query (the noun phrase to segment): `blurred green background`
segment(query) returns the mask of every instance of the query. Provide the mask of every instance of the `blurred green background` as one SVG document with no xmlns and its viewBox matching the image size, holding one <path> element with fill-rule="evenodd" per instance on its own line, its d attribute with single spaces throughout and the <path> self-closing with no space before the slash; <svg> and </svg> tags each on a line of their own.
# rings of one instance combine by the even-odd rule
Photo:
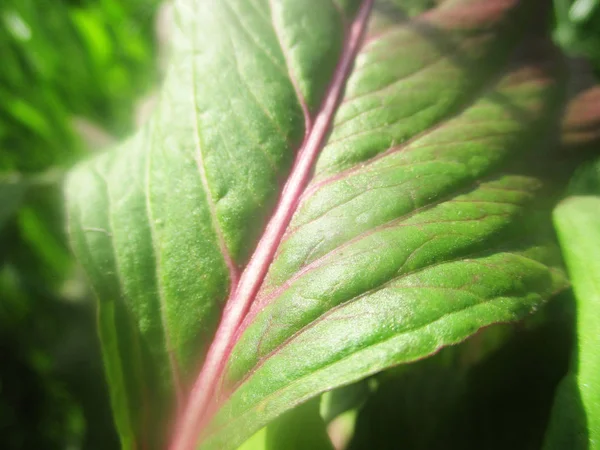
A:
<svg viewBox="0 0 600 450">
<path fill-rule="evenodd" d="M 0 448 L 5 450 L 24 449 L 117 449 L 118 443 L 112 423 L 95 331 L 94 302 L 82 274 L 69 254 L 64 227 L 61 185 L 63 174 L 74 162 L 128 135 L 143 118 L 151 103 L 147 100 L 160 81 L 160 28 L 159 0 L 0 0 Z M 571 55 L 584 57 L 590 61 L 596 73 L 600 75 L 600 0 L 554 0 L 554 39 Z"/>
<path fill-rule="evenodd" d="M 600 77 L 600 0 L 553 0 L 554 8 L 554 25 L 553 36 L 555 40 L 568 55 L 586 58 L 591 63 L 596 77 Z"/>
<path fill-rule="evenodd" d="M 118 447 L 110 413 L 95 330 L 94 303 L 81 273 L 70 256 L 66 242 L 63 216 L 61 181 L 65 170 L 82 157 L 126 136 L 135 126 L 140 103 L 159 82 L 156 35 L 157 0 L 1 0 L 0 5 L 0 449 L 113 449 Z"/>
</svg>

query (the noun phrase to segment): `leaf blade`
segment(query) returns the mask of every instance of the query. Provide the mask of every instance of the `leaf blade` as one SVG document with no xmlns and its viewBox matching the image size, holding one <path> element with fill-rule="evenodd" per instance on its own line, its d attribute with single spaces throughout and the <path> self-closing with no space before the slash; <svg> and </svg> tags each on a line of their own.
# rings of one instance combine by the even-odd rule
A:
<svg viewBox="0 0 600 450">
<path fill-rule="evenodd" d="M 150 408 L 174 410 L 173 391 L 187 390 L 216 325 L 219 308 L 235 281 L 237 266 L 245 263 L 276 196 L 279 182 L 289 171 L 294 151 L 300 144 L 308 124 L 298 93 L 285 66 L 284 50 L 271 21 L 268 2 L 229 1 L 225 2 L 179 2 L 173 60 L 153 119 L 121 148 L 80 166 L 71 175 L 67 183 L 73 247 L 88 272 L 101 299 L 121 303 L 119 323 L 128 323 L 143 348 L 145 372 L 155 374 L 157 380 Z M 312 42 L 311 58 L 295 58 L 298 81 L 315 102 L 333 73 L 318 66 L 339 51 L 332 37 L 343 32 L 341 25 L 324 20 L 320 36 L 330 36 L 331 45 Z M 134 436 L 150 432 L 151 424 L 142 428 L 134 410 L 140 405 L 129 405 Z M 303 6 L 312 15 L 332 8 L 327 2 L 318 8 Z M 289 15 L 296 2 L 279 2 L 280 11 Z M 354 14 L 352 1 L 339 10 Z M 306 77 L 317 72 L 318 79 Z"/>
<path fill-rule="evenodd" d="M 535 146 L 535 136 L 558 119 L 557 110 L 561 97 L 561 69 L 544 56 L 540 61 L 517 64 L 481 96 L 471 100 L 424 134 L 414 131 L 415 139 L 399 147 L 395 178 L 390 175 L 388 209 L 379 217 L 365 218 L 366 212 L 381 213 L 384 193 L 382 189 L 359 205 L 351 203 L 371 188 L 395 165 L 385 166 L 386 158 L 394 158 L 394 150 L 379 154 L 366 153 L 357 161 L 318 165 L 329 157 L 327 144 L 318 161 L 313 189 L 309 186 L 249 314 L 244 319 L 219 396 L 223 404 L 207 434 L 202 448 L 219 448 L 234 440 L 237 431 L 261 425 L 290 406 L 331 388 L 354 381 L 402 361 L 414 350 L 413 359 L 425 357 L 441 347 L 461 342 L 478 329 L 498 322 L 519 320 L 539 307 L 548 297 L 565 286 L 557 254 L 548 243 L 516 243 L 505 248 L 497 243 L 514 232 L 544 182 L 542 177 L 515 166 L 511 158 L 522 157 Z M 475 296 L 464 313 L 465 329 L 458 319 L 443 340 L 424 336 L 421 345 L 413 334 L 406 348 L 393 338 L 387 352 L 397 348 L 400 360 L 377 358 L 375 349 L 371 360 L 364 354 L 353 355 L 351 348 L 384 323 L 393 328 L 384 315 L 369 323 L 358 310 L 340 316 L 347 317 L 346 323 L 333 331 L 322 328 L 309 339 L 312 326 L 319 327 L 329 313 L 385 283 L 394 271 L 410 273 L 468 259 L 480 244 L 503 263 L 498 266 L 510 273 L 511 267 L 520 267 L 533 278 L 528 282 L 514 285 L 517 272 L 473 284 L 494 286 L 483 298 L 493 299 L 479 307 Z M 322 361 L 347 352 L 356 365 L 319 370 L 318 364 L 311 369 L 306 361 Z M 432 165 L 416 175 L 412 185 L 401 178 L 429 160 Z M 405 228 L 398 232 L 398 239 L 381 237 L 395 223 Z M 442 282 L 460 278 L 460 271 L 437 278 Z M 448 236 L 435 244 L 436 229 L 448 231 Z M 419 307 L 398 303 L 397 310 L 419 311 Z M 430 183 L 422 183 L 421 175 L 441 174 Z M 448 168 L 466 162 L 469 168 L 461 173 Z M 398 322 L 404 321 L 390 308 L 384 311 Z M 355 342 L 350 338 L 355 330 L 365 333 Z M 308 229 L 293 245 L 288 243 L 302 233 L 303 225 Z M 410 227 L 414 225 L 414 236 L 424 233 L 412 243 Z M 456 202 L 456 213 L 443 211 Z M 306 348 L 311 354 L 296 361 Z M 336 137 L 336 121 L 329 142 Z M 365 181 L 348 181 L 363 175 Z M 429 306 L 441 309 L 442 301 Z M 439 164 L 447 155 L 449 165 Z M 540 261 L 527 257 L 531 251 Z M 454 18 L 458 11 L 452 11 L 448 16 Z M 464 219 L 464 232 L 458 224 Z M 480 236 L 474 224 L 481 225 Z M 329 188 L 321 199 L 314 199 Z M 407 197 L 411 201 L 396 205 Z M 387 273 L 375 279 L 378 272 Z M 470 308 L 478 312 L 470 316 Z"/>
</svg>

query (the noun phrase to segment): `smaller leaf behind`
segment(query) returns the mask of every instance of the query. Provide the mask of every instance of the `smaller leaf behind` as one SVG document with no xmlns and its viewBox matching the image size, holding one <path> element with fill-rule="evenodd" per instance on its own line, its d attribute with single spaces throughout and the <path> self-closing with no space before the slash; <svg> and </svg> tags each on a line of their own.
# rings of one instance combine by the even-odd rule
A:
<svg viewBox="0 0 600 450">
<path fill-rule="evenodd" d="M 600 159 L 585 167 L 574 178 L 571 185 L 571 196 L 558 205 L 554 212 L 554 222 L 575 294 L 577 307 L 577 341 L 571 372 L 563 381 L 557 392 L 552 419 L 547 433 L 545 445 L 545 450 L 557 450 L 567 448 L 575 450 L 584 449 L 595 450 L 600 449 L 600 386 L 598 382 L 600 370 Z"/>
<path fill-rule="evenodd" d="M 320 399 L 316 398 L 304 404 L 300 405 L 284 414 L 259 431 L 241 446 L 237 450 L 279 450 L 283 448 L 287 450 L 303 450 L 307 449 L 322 450 L 333 450 L 332 443 L 327 433 L 325 421 L 321 416 L 319 409 Z"/>
</svg>

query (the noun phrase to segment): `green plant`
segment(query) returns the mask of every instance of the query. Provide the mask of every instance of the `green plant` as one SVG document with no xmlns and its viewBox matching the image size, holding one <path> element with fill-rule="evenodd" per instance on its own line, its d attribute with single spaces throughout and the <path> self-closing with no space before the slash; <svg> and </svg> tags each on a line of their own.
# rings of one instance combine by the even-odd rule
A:
<svg viewBox="0 0 600 450">
<path fill-rule="evenodd" d="M 235 448 L 276 417 L 283 415 L 245 445 L 274 448 L 330 447 L 316 400 L 319 394 L 367 378 L 391 367 L 424 359 L 493 325 L 523 321 L 568 285 L 551 227 L 550 212 L 578 158 L 565 157 L 570 147 L 587 145 L 597 116 L 583 94 L 561 127 L 569 76 L 562 58 L 547 41 L 537 2 L 487 1 L 410 2 L 406 9 L 402 1 L 242 1 L 196 2 L 189 0 L 177 3 L 174 54 L 153 120 L 124 145 L 81 165 L 70 175 L 67 187 L 73 248 L 89 274 L 99 300 L 100 333 L 115 417 L 123 448 L 196 448 Z M 459 346 L 450 373 L 464 372 L 508 338 L 492 332 Z"/>
<path fill-rule="evenodd" d="M 549 2 L 495 0 L 177 0 L 172 40 L 173 55 L 154 115 L 138 133 L 107 153 L 98 149 L 128 135 L 137 121 L 138 99 L 156 85 L 155 0 L 7 0 L 0 5 L 0 263 L 0 447 L 4 449 L 223 448 L 258 449 L 598 449 L 597 331 L 595 281 L 598 277 L 597 163 L 579 168 L 561 202 L 571 172 L 600 147 L 600 89 L 588 89 L 589 72 L 566 58 L 548 41 L 551 34 L 568 54 L 584 56 L 597 71 L 597 1 L 555 0 L 553 34 L 546 28 Z M 70 237 L 98 301 L 67 250 L 61 188 L 64 173 L 91 150 L 97 153 L 71 171 L 66 184 Z"/>
<path fill-rule="evenodd" d="M 600 183 L 600 159 L 593 164 L 586 165 L 578 171 L 571 184 L 568 197 L 555 208 L 554 220 L 577 300 L 577 338 L 570 372 L 561 383 L 558 391 L 546 442 L 545 449 L 580 448 L 594 449 L 600 447 L 600 385 L 597 380 L 600 369 L 600 271 L 598 256 L 600 252 Z"/>
</svg>

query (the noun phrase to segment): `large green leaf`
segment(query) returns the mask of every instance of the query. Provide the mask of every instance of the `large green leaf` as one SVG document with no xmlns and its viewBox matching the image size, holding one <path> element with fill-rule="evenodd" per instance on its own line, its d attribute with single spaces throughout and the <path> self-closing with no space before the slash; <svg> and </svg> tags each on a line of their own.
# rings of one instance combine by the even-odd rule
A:
<svg viewBox="0 0 600 450">
<path fill-rule="evenodd" d="M 86 269 L 99 297 L 100 331 L 115 417 L 124 448 L 162 448 L 168 430 L 173 430 L 172 449 L 236 447 L 275 417 L 320 393 L 392 366 L 421 359 L 494 323 L 519 320 L 534 311 L 566 284 L 552 239 L 539 225 L 549 222 L 548 197 L 564 92 L 562 64 L 543 39 L 522 37 L 536 11 L 529 1 L 447 0 L 431 10 L 430 1 L 412 2 L 354 0 L 182 0 L 176 4 L 175 52 L 154 119 L 123 146 L 80 166 L 71 174 L 67 187 L 72 245 Z"/>
</svg>

